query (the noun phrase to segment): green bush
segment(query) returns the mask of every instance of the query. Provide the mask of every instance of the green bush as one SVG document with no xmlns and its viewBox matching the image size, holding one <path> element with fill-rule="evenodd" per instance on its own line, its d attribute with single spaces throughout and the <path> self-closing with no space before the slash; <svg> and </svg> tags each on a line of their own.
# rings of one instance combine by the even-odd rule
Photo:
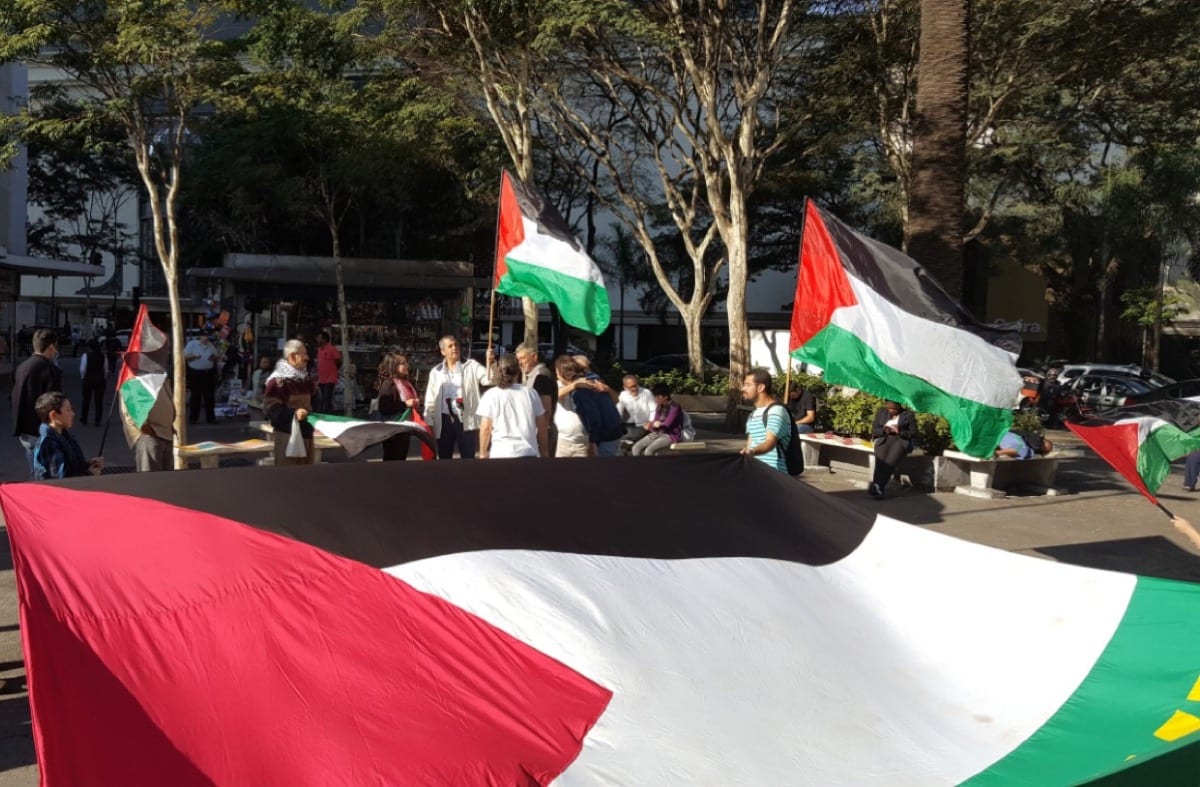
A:
<svg viewBox="0 0 1200 787">
<path fill-rule="evenodd" d="M 1013 417 L 1013 422 L 1011 428 L 1014 431 L 1022 431 L 1035 432 L 1039 434 L 1044 434 L 1044 427 L 1036 414 L 1032 412 L 1015 413 Z"/>
<path fill-rule="evenodd" d="M 916 436 L 914 441 L 927 455 L 940 455 L 952 445 L 952 441 L 949 424 L 943 417 L 928 413 L 915 413 Z"/>
<path fill-rule="evenodd" d="M 860 392 L 847 398 L 836 393 L 823 399 L 824 406 L 829 412 L 829 425 L 835 433 L 840 435 L 870 438 L 875 414 L 884 400 L 869 394 Z"/>
<path fill-rule="evenodd" d="M 673 394 L 702 395 L 713 395 L 726 396 L 730 380 L 724 375 L 715 375 L 707 380 L 697 378 L 686 372 L 675 370 L 670 370 L 640 377 L 642 385 L 649 388 L 658 383 L 663 383 L 667 385 Z"/>
</svg>

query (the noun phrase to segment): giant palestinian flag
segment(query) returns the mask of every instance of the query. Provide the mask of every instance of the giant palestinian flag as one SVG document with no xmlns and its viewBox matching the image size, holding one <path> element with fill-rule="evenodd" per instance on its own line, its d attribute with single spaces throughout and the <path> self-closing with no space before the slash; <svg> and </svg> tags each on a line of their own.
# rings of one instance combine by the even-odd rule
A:
<svg viewBox="0 0 1200 787">
<path fill-rule="evenodd" d="M 1169 399 L 1110 410 L 1077 422 L 1068 422 L 1067 426 L 1136 487 L 1138 491 L 1157 504 L 1155 493 L 1169 474 L 1171 461 L 1200 449 L 1200 401 L 1189 399 Z"/>
<path fill-rule="evenodd" d="M 128 346 L 123 356 L 123 365 L 117 381 L 117 392 L 122 408 L 138 429 L 142 427 L 161 398 L 167 400 L 162 396 L 167 378 L 167 370 L 170 362 L 166 335 L 150 321 L 146 305 L 142 305 L 139 309 Z M 172 405 L 168 421 L 174 417 Z"/>
<path fill-rule="evenodd" d="M 1013 364 L 1021 348 L 1017 333 L 982 325 L 946 293 L 918 264 L 897 250 L 857 233 L 809 200 L 805 213 L 798 280 L 791 324 L 790 352 L 793 358 L 822 367 L 827 380 L 905 404 L 915 410 L 945 416 L 959 450 L 974 456 L 990 456 L 1011 422 L 1011 412 L 1022 381 Z"/>
<path fill-rule="evenodd" d="M 1053 563 L 966 543 L 881 516 L 872 518 L 742 456 L 711 455 L 592 463 L 517 461 L 347 464 L 128 475 L 0 486 L 17 581 L 34 729 L 44 785 L 543 785 L 1070 785 L 1146 764 L 1200 739 L 1200 586 Z M 540 490 L 571 490 L 567 520 L 498 501 L 528 487 L 533 467 Z M 1195 770 L 1146 783 L 1194 785 Z"/>
<path fill-rule="evenodd" d="M 395 419 L 381 422 L 310 412 L 307 418 L 315 430 L 335 441 L 342 447 L 348 457 L 354 457 L 370 446 L 380 443 L 394 436 L 408 434 L 422 441 L 422 453 L 424 458 L 431 459 L 436 455 L 436 446 L 430 429 L 422 417 L 409 407 Z"/>
<path fill-rule="evenodd" d="M 611 309 L 602 273 L 583 248 L 554 206 L 533 188 L 513 179 L 506 170 L 502 176 L 498 222 L 495 291 L 511 296 L 531 298 L 534 302 L 555 304 L 564 321 L 575 327 L 597 335 L 607 329 L 611 318 Z"/>
</svg>

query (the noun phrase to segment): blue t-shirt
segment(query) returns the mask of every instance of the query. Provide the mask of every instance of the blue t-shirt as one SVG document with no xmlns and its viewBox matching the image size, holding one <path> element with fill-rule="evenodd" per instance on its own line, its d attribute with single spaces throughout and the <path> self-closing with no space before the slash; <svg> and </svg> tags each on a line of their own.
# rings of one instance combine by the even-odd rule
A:
<svg viewBox="0 0 1200 787">
<path fill-rule="evenodd" d="M 1028 444 L 1022 436 L 1012 431 L 1008 431 L 1001 438 L 998 448 L 1003 449 L 1014 449 L 1018 452 L 1015 458 L 1020 459 L 1029 459 L 1034 455 L 1034 451 Z"/>
<path fill-rule="evenodd" d="M 765 440 L 768 430 L 776 436 L 777 441 L 775 449 L 754 457 L 775 470 L 786 473 L 787 469 L 784 454 L 791 433 L 791 414 L 785 407 L 773 402 L 765 408 L 757 408 L 750 415 L 746 424 L 746 431 L 752 448 Z M 766 428 L 764 428 L 763 415 L 765 409 L 767 410 Z"/>
</svg>

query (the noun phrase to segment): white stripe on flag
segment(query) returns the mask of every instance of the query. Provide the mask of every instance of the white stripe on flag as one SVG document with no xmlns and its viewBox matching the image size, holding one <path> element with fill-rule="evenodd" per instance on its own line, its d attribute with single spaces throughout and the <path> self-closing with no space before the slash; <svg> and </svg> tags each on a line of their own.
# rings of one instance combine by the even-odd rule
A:
<svg viewBox="0 0 1200 787">
<path fill-rule="evenodd" d="M 536 223 L 523 216 L 522 221 L 525 236 L 523 241 L 504 256 L 533 266 L 549 269 L 573 278 L 594 283 L 599 286 L 604 287 L 603 277 L 597 265 L 585 254 L 578 252 L 564 241 L 546 234 L 539 233 Z"/>
<path fill-rule="evenodd" d="M 388 569 L 391 574 L 457 604 L 613 690 L 613 702 L 587 737 L 580 756 L 555 783 L 562 785 L 663 784 L 845 784 L 849 768 L 856 784 L 920 785 L 959 783 L 1008 753 L 1046 721 L 1083 680 L 1119 623 L 1135 584 L 1135 577 L 1052 563 L 985 548 L 880 518 L 861 547 L 836 565 L 818 567 L 754 558 L 655 560 L 523 551 L 478 552 L 433 558 Z"/>
<path fill-rule="evenodd" d="M 852 333 L 875 351 L 882 361 L 892 368 L 920 378 L 947 393 L 989 406 L 1011 409 L 1022 383 L 1010 354 L 974 335 L 951 326 L 933 322 L 903 311 L 847 271 L 847 277 L 859 304 L 835 310 L 830 322 Z"/>
</svg>

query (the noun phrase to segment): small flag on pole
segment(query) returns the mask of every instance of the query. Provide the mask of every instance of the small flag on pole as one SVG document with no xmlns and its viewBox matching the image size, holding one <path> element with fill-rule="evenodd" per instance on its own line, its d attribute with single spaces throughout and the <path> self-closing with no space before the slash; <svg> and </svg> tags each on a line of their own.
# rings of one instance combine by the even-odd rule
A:
<svg viewBox="0 0 1200 787">
<path fill-rule="evenodd" d="M 1171 461 L 1200 449 L 1200 401 L 1189 399 L 1170 399 L 1111 410 L 1074 423 L 1068 421 L 1067 426 L 1152 502 L 1158 503 L 1155 494 L 1169 473 Z"/>
<path fill-rule="evenodd" d="M 174 417 L 174 408 L 168 397 L 163 396 L 167 380 L 167 370 L 170 362 L 166 335 L 150 321 L 146 305 L 140 305 L 128 346 L 123 356 L 122 369 L 118 377 L 116 391 L 122 409 L 132 421 L 134 427 L 140 430 L 146 423 L 152 411 L 159 407 L 157 417 L 169 424 Z M 169 407 L 169 413 L 162 409 Z"/>
</svg>

